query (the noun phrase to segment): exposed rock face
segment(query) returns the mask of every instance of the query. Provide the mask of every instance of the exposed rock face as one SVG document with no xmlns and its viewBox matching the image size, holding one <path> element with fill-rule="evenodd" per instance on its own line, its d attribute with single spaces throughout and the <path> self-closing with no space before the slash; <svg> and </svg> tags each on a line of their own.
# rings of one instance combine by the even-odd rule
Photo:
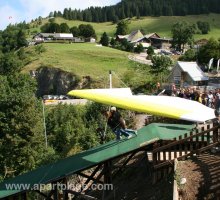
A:
<svg viewBox="0 0 220 200">
<path fill-rule="evenodd" d="M 41 67 L 37 70 L 36 75 L 36 79 L 38 84 L 38 88 L 37 95 L 40 96 L 51 94 L 56 95 L 66 94 L 71 90 L 75 89 L 79 84 L 80 78 L 76 75 L 72 73 L 61 70 L 57 68 L 43 67 Z"/>
</svg>

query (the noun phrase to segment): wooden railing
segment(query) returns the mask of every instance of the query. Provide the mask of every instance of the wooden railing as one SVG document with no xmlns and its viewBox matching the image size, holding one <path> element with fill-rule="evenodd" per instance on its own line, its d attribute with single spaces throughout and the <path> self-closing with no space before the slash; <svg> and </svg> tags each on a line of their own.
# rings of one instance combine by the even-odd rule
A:
<svg viewBox="0 0 220 200">
<path fill-rule="evenodd" d="M 154 182 L 161 178 L 163 176 L 160 174 L 166 175 L 172 171 L 173 164 L 175 159 L 179 160 L 183 160 L 193 155 L 197 155 L 204 151 L 208 150 L 214 147 L 219 144 L 220 144 L 220 129 L 219 125 L 212 127 L 211 128 L 212 124 L 207 124 L 209 125 L 204 126 L 189 133 L 184 134 L 184 136 L 180 136 L 167 143 L 155 143 L 152 153 L 153 166 L 154 172 Z"/>
</svg>

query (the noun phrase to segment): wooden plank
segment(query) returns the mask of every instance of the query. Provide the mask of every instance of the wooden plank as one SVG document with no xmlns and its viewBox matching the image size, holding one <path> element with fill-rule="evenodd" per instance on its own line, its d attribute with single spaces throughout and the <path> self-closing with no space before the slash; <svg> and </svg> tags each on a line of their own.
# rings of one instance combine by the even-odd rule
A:
<svg viewBox="0 0 220 200">
<path fill-rule="evenodd" d="M 204 135 L 205 135 L 204 133 L 201 137 L 201 142 L 200 149 L 202 146 L 203 148 L 205 144 L 204 143 Z M 201 130 L 204 131 L 206 127 L 206 131 L 207 130 L 207 126 L 204 128 L 203 126 Z"/>
<path fill-rule="evenodd" d="M 193 149 L 193 140 L 191 136 L 190 141 L 190 146 L 189 150 L 192 151 Z M 190 132 L 190 136 L 194 135 L 193 134 L 193 132 Z"/>
<path fill-rule="evenodd" d="M 169 160 L 173 159 L 171 157 L 171 150 L 169 148 L 168 153 L 168 160 Z"/>
<path fill-rule="evenodd" d="M 157 162 L 160 162 L 161 160 L 161 155 L 160 157 L 161 152 L 157 152 Z"/>
<path fill-rule="evenodd" d="M 167 152 L 163 151 L 163 161 L 164 161 L 168 160 L 166 158 L 166 153 Z"/>
<path fill-rule="evenodd" d="M 179 143 L 179 153 L 181 157 L 182 155 L 182 143 Z M 182 136 L 179 136 L 179 141 L 182 141 Z"/>
<path fill-rule="evenodd" d="M 188 141 L 184 146 L 184 153 L 187 154 L 189 149 L 188 148 Z M 187 138 L 187 134 L 188 133 L 184 134 L 184 139 Z"/>
<path fill-rule="evenodd" d="M 207 135 L 207 144 L 210 144 L 210 132 L 208 132 Z M 208 124 L 207 127 L 207 129 L 210 129 L 210 124 Z"/>
<path fill-rule="evenodd" d="M 99 183 L 103 184 L 103 182 L 99 180 L 98 180 L 91 175 L 90 176 L 83 173 L 82 172 L 78 172 L 77 175 L 87 178 L 86 183 L 85 181 L 84 185 L 89 183 L 91 180 L 97 183 Z"/>
<path fill-rule="evenodd" d="M 177 156 L 177 145 L 175 145 L 173 149 L 174 151 L 174 158 L 178 157 Z M 174 143 L 176 140 L 176 138 L 174 138 Z"/>
</svg>

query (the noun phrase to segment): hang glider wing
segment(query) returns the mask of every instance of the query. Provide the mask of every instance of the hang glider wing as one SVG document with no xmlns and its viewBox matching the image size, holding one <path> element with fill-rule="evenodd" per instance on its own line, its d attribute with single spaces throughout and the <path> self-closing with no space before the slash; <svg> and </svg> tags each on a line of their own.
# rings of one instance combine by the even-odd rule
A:
<svg viewBox="0 0 220 200">
<path fill-rule="evenodd" d="M 214 110 L 201 104 L 197 102 L 177 97 L 163 96 L 134 95 L 129 92 L 123 92 L 123 89 L 117 89 L 99 89 L 77 90 L 73 90 L 68 93 L 68 95 L 75 96 L 91 100 L 97 102 L 118 107 L 121 108 L 150 114 L 167 117 L 171 118 L 197 122 L 204 122 L 211 119 L 215 118 Z"/>
</svg>

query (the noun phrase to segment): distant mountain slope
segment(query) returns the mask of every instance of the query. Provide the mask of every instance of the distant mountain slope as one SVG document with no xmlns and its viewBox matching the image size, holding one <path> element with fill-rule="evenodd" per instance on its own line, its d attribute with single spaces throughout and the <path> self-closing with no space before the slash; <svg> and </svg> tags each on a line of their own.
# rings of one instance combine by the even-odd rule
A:
<svg viewBox="0 0 220 200">
<path fill-rule="evenodd" d="M 211 28 L 211 31 L 206 35 L 197 34 L 195 35 L 195 39 L 207 38 L 215 37 L 214 38 L 218 39 L 220 35 L 220 14 L 210 14 L 209 15 L 205 15 L 177 16 L 173 16 L 151 17 L 141 17 L 141 19 L 137 20 L 136 18 L 132 18 L 130 23 L 129 26 L 130 31 L 136 30 L 138 29 L 142 30 L 145 34 L 156 32 L 162 37 L 171 37 L 171 28 L 173 24 L 174 23 L 180 21 L 187 21 L 194 24 L 198 21 L 204 21 L 209 23 Z M 113 36 L 116 31 L 116 25 L 111 22 L 100 23 L 86 22 L 74 20 L 66 20 L 62 18 L 58 17 L 54 19 L 56 23 L 60 24 L 64 22 L 67 23 L 70 28 L 74 26 L 77 26 L 81 24 L 91 24 L 94 28 L 98 37 L 99 38 L 106 31 L 109 36 Z M 37 27 L 39 28 L 32 28 L 30 32 L 40 32 L 40 26 Z M 48 22 L 48 19 L 44 19 L 43 24 Z M 32 23 L 31 26 L 37 26 Z"/>
<path fill-rule="evenodd" d="M 117 21 L 118 19 L 122 19 L 130 17 L 131 18 L 135 16 L 138 18 L 141 16 L 177 16 L 194 15 L 214 13 L 220 13 L 219 0 L 123 0 L 120 2 L 113 6 L 106 6 L 102 8 L 100 7 L 91 7 L 84 10 L 80 10 L 69 8 L 65 8 L 63 12 L 59 11 L 50 12 L 50 16 L 59 17 L 63 17 L 70 20 L 78 20 L 90 22 L 100 22 Z"/>
</svg>

